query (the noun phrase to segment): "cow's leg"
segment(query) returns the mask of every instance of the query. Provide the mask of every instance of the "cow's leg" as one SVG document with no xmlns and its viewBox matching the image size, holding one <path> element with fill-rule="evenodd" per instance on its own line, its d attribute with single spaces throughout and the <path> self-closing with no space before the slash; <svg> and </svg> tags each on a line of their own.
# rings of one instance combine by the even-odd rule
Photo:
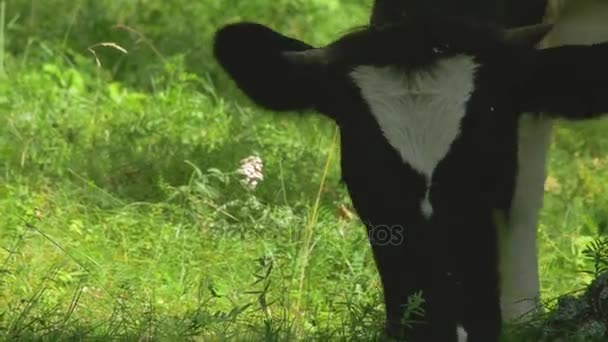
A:
<svg viewBox="0 0 608 342">
<path fill-rule="evenodd" d="M 552 124 L 550 120 L 535 118 L 525 115 L 520 119 L 519 132 L 519 153 L 518 157 L 519 171 L 508 225 L 499 227 L 500 243 L 501 304 L 503 318 L 507 321 L 518 318 L 527 313 L 533 312 L 538 307 L 540 295 L 540 289 L 536 243 L 538 216 L 543 201 L 546 157 L 550 141 Z"/>
</svg>

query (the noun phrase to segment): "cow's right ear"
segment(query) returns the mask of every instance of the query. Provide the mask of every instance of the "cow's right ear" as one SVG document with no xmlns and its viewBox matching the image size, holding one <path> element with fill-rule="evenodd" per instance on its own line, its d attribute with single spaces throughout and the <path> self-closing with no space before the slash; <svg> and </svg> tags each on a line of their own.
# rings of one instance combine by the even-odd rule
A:
<svg viewBox="0 0 608 342">
<path fill-rule="evenodd" d="M 323 100 L 324 69 L 326 64 L 323 59 L 321 50 L 315 49 L 303 42 L 282 35 L 260 24 L 248 23 L 239 23 L 226 26 L 219 30 L 215 36 L 214 51 L 215 57 L 241 90 L 257 104 L 270 110 L 301 110 L 318 108 Z"/>
</svg>

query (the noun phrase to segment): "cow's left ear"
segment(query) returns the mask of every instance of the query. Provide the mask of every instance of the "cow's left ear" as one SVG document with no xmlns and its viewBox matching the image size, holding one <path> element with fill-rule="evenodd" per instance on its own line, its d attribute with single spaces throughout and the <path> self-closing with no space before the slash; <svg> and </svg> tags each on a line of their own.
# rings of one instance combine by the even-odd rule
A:
<svg viewBox="0 0 608 342">
<path fill-rule="evenodd" d="M 214 51 L 215 57 L 241 90 L 257 104 L 268 109 L 281 111 L 290 110 L 301 110 L 318 108 L 323 97 L 324 79 L 324 63 L 318 59 L 318 50 L 303 42 L 282 35 L 262 25 L 253 23 L 240 23 L 225 26 L 215 34 Z"/>
<path fill-rule="evenodd" d="M 553 117 L 574 120 L 592 119 L 608 113 L 608 67 L 606 63 L 608 59 L 608 42 L 587 46 L 580 45 L 562 46 L 535 51 L 527 60 L 521 62 L 515 74 L 519 80 L 513 87 L 513 94 L 521 112 L 542 113 Z"/>
</svg>

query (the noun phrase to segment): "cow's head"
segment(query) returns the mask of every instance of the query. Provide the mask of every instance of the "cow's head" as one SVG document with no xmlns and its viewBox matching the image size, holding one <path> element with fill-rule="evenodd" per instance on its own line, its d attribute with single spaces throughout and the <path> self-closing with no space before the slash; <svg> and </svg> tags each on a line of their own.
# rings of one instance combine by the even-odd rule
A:
<svg viewBox="0 0 608 342">
<path fill-rule="evenodd" d="M 434 169 L 458 134 L 458 125 L 464 114 L 468 100 L 475 88 L 475 73 L 480 63 L 489 60 L 506 58 L 514 51 L 520 51 L 522 45 L 533 47 L 549 29 L 545 26 L 533 27 L 505 32 L 458 22 L 437 22 L 411 19 L 400 24 L 366 28 L 349 34 L 322 48 L 314 48 L 303 42 L 287 37 L 259 24 L 241 23 L 227 26 L 218 31 L 215 41 L 215 56 L 242 91 L 260 106 L 277 111 L 313 110 L 335 121 L 340 128 L 342 148 L 342 173 L 358 211 L 363 218 L 374 216 L 392 222 L 401 221 L 402 210 L 385 206 L 379 208 L 373 203 L 365 204 L 368 198 L 383 198 L 384 203 L 404 203 L 397 193 L 391 194 L 390 188 L 408 188 L 413 197 L 423 198 Z M 407 146 L 401 146 L 406 135 L 415 133 L 403 131 L 400 127 L 407 126 L 424 131 L 424 125 L 442 126 L 440 122 L 414 122 L 410 124 L 394 120 L 430 120 L 424 116 L 426 111 L 452 111 L 460 114 L 446 116 L 448 128 L 433 142 L 417 141 L 413 144 L 432 145 L 434 150 L 423 155 Z M 427 217 L 432 210 L 427 203 L 421 203 L 423 214 Z M 374 214 L 366 213 L 366 207 L 373 207 Z M 413 170 L 403 168 L 405 160 Z M 428 134 L 423 139 L 436 139 Z M 438 92 L 443 94 L 438 97 L 431 95 Z"/>
<path fill-rule="evenodd" d="M 473 57 L 477 54 L 492 53 L 492 49 L 498 48 L 502 50 L 509 45 L 534 45 L 548 32 L 549 26 L 537 26 L 500 32 L 481 27 L 445 24 L 439 25 L 412 20 L 411 23 L 384 26 L 379 28 L 370 27 L 347 35 L 322 48 L 315 48 L 304 42 L 283 35 L 263 25 L 252 23 L 239 23 L 226 26 L 216 33 L 214 51 L 216 58 L 242 91 L 260 106 L 277 111 L 295 111 L 313 109 L 339 122 L 353 115 L 344 111 L 343 102 L 352 103 L 353 98 L 360 98 L 360 94 L 352 73 L 362 66 L 395 67 L 405 72 L 432 65 L 436 61 L 462 54 Z M 438 31 L 454 29 L 453 35 Z"/>
</svg>

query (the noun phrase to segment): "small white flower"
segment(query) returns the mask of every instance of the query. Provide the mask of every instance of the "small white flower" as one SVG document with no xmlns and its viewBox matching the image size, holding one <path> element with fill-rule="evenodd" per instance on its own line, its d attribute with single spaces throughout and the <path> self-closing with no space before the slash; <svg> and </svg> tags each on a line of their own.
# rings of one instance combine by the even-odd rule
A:
<svg viewBox="0 0 608 342">
<path fill-rule="evenodd" d="M 242 183 L 252 190 L 254 190 L 260 182 L 264 179 L 263 174 L 263 162 L 261 158 L 255 155 L 242 159 L 240 162 L 241 165 L 237 172 L 245 177 L 241 181 Z"/>
</svg>

